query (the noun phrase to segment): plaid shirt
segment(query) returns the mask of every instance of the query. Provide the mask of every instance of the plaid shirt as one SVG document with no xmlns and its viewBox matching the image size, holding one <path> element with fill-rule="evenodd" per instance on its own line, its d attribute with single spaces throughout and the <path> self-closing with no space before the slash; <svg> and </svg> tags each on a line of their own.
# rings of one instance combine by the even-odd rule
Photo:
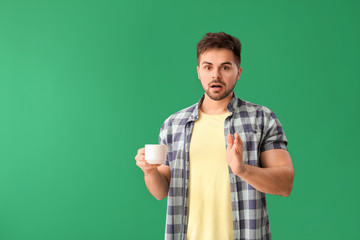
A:
<svg viewBox="0 0 360 240">
<path fill-rule="evenodd" d="M 204 94 L 199 102 L 172 115 L 166 119 L 161 128 L 159 136 L 159 144 L 163 144 L 167 145 L 167 159 L 165 164 L 170 166 L 171 174 L 171 178 L 168 195 L 168 204 L 166 220 L 165 240 L 186 240 L 188 211 L 189 171 L 189 148 L 192 130 L 194 123 L 198 118 L 198 112 L 199 108 L 204 98 Z M 224 126 L 225 149 L 227 146 L 227 134 L 234 134 L 236 131 L 240 136 L 243 142 L 243 159 L 244 163 L 261 167 L 260 156 L 261 152 L 271 149 L 283 149 L 287 150 L 287 141 L 282 126 L 274 113 L 268 108 L 245 101 L 237 98 L 235 92 L 226 109 L 232 114 L 225 119 Z M 229 166 L 229 172 L 233 219 L 234 239 L 238 240 L 271 239 L 270 229 L 265 197 L 265 193 L 260 192 L 232 172 Z"/>
</svg>

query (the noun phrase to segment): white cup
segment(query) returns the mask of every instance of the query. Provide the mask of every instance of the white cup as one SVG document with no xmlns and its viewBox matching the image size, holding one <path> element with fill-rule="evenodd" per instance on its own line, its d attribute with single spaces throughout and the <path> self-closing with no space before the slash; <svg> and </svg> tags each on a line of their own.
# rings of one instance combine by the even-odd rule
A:
<svg viewBox="0 0 360 240">
<path fill-rule="evenodd" d="M 150 164 L 163 164 L 166 160 L 166 145 L 152 144 L 145 144 L 145 160 Z"/>
</svg>

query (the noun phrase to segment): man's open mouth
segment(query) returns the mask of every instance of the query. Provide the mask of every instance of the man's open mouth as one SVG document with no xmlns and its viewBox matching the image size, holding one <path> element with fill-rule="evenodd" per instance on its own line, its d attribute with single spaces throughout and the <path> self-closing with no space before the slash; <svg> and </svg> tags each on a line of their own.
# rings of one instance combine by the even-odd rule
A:
<svg viewBox="0 0 360 240">
<path fill-rule="evenodd" d="M 222 85 L 220 84 L 212 84 L 210 87 L 213 89 L 218 90 L 222 88 Z"/>
</svg>

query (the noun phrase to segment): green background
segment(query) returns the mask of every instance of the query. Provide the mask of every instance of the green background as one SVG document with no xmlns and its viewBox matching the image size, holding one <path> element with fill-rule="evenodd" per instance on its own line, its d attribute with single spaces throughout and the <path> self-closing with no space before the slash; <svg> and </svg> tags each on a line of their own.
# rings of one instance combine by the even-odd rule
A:
<svg viewBox="0 0 360 240">
<path fill-rule="evenodd" d="M 169 115 L 198 101 L 203 92 L 196 74 L 196 44 L 206 32 L 224 31 L 239 38 L 242 43 L 242 64 L 243 72 L 234 92 L 242 99 L 268 107 L 276 113 L 282 124 L 289 142 L 288 148 L 295 167 L 294 190 L 288 198 L 268 195 L 268 208 L 273 239 L 360 239 L 359 220 L 360 209 L 358 144 L 360 108 L 359 83 L 360 50 L 359 1 L 250 1 L 86 1 L 20 1 L 0 0 L 0 240 L 21 240 L 164 239 L 166 200 L 158 201 L 149 194 L 143 181 L 143 173 L 135 164 L 134 158 L 138 149 L 146 143 L 157 143 L 160 126 Z"/>
</svg>

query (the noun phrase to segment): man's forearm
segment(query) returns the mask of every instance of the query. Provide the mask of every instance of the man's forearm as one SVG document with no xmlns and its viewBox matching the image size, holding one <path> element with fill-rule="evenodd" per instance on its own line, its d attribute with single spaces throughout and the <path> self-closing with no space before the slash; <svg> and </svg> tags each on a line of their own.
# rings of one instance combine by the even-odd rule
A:
<svg viewBox="0 0 360 240">
<path fill-rule="evenodd" d="M 168 195 L 169 184 L 165 176 L 164 176 L 156 169 L 150 173 L 146 173 L 144 176 L 145 183 L 149 191 L 156 199 L 160 200 L 164 198 Z"/>
<path fill-rule="evenodd" d="M 240 177 L 252 186 L 259 191 L 270 194 L 280 195 L 285 197 L 289 196 L 292 189 L 294 176 L 292 167 L 286 166 L 282 166 L 263 168 L 250 165 L 244 164 L 245 171 L 241 174 L 237 175 Z"/>
</svg>

